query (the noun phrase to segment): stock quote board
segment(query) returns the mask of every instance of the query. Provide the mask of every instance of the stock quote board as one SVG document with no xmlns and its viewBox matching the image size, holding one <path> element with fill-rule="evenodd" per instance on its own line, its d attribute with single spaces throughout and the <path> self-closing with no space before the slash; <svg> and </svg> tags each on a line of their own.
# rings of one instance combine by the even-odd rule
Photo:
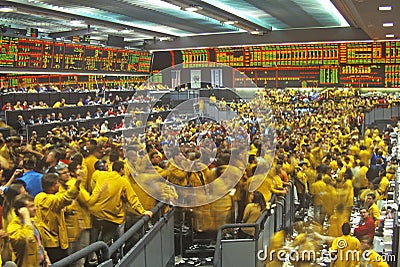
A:
<svg viewBox="0 0 400 267">
<path fill-rule="evenodd" d="M 400 41 L 388 41 L 384 42 L 349 42 L 327 43 L 285 44 L 273 45 L 253 46 L 179 50 L 155 53 L 155 63 L 158 57 L 163 58 L 163 68 L 167 65 L 172 66 L 178 64 L 191 68 L 206 66 L 207 62 L 215 62 L 227 65 L 238 70 L 247 76 L 260 87 L 283 87 L 292 86 L 296 87 L 315 86 L 342 86 L 365 87 L 400 87 Z M 238 78 L 231 87 L 245 87 L 249 85 L 247 79 Z M 152 69 L 157 70 L 156 63 Z"/>
<path fill-rule="evenodd" d="M 62 71 L 66 72 L 70 71 L 75 72 L 83 71 L 88 72 L 100 72 L 135 73 L 149 74 L 151 62 L 151 54 L 147 52 L 99 46 L 57 42 L 26 38 L 5 36 L 0 36 L 0 68 L 6 68 L 10 70 L 45 70 Z"/>
</svg>

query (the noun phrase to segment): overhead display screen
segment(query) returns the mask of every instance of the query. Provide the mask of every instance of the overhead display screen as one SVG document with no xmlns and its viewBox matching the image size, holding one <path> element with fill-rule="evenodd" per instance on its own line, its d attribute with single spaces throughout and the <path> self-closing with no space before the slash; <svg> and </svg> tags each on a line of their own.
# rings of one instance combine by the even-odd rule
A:
<svg viewBox="0 0 400 267">
<path fill-rule="evenodd" d="M 394 41 L 392 42 L 363 42 L 341 43 L 313 44 L 268 45 L 264 46 L 235 47 L 231 48 L 214 48 L 216 57 L 213 61 L 234 67 L 271 66 L 315 66 L 324 65 L 355 64 L 400 63 L 400 41 Z"/>
<path fill-rule="evenodd" d="M 124 72 L 129 73 L 143 73 L 148 74 L 150 70 L 151 57 L 150 53 L 138 51 L 89 45 L 74 44 L 48 41 L 16 37 L 0 36 L 0 67 L 5 67 L 19 69 L 27 69 L 36 70 L 40 69 L 55 70 L 94 71 Z"/>
<path fill-rule="evenodd" d="M 288 44 L 269 45 L 234 47 L 224 47 L 201 49 L 173 50 L 169 51 L 170 56 L 165 60 L 171 60 L 169 66 L 180 64 L 189 67 L 203 66 L 208 61 L 220 63 L 239 70 L 250 77 L 257 86 L 276 87 L 299 86 L 343 86 L 366 87 L 400 87 L 400 41 L 387 41 L 385 42 L 355 42 Z M 247 81 L 237 80 L 237 86 L 247 86 Z M 163 55 L 157 52 L 154 59 L 161 62 L 157 57 Z M 155 63 L 153 70 L 160 70 Z M 163 66 L 167 65 L 164 60 Z"/>
</svg>

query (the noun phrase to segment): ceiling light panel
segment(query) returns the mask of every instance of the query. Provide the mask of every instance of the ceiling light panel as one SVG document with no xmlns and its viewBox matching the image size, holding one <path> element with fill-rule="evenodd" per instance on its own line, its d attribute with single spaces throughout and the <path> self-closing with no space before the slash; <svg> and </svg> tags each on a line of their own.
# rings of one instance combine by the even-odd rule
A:
<svg viewBox="0 0 400 267">
<path fill-rule="evenodd" d="M 70 22 L 72 26 L 88 26 L 86 25 L 84 20 L 78 20 L 72 19 Z"/>
<path fill-rule="evenodd" d="M 394 25 L 394 23 L 392 22 L 386 22 L 388 23 L 383 23 L 383 27 L 393 27 Z"/>
<path fill-rule="evenodd" d="M 194 12 L 198 11 L 202 9 L 200 6 L 191 6 L 184 8 L 184 10 L 190 12 Z"/>
<path fill-rule="evenodd" d="M 16 8 L 11 6 L 0 6 L 0 12 L 5 12 L 3 13 L 11 12 L 15 12 L 16 10 Z"/>
<path fill-rule="evenodd" d="M 224 21 L 221 23 L 225 24 L 232 25 L 236 23 L 238 23 L 238 21 L 232 21 L 228 20 L 230 21 Z"/>
<path fill-rule="evenodd" d="M 391 11 L 392 10 L 392 6 L 379 6 L 378 10 L 379 9 L 381 11 Z"/>
</svg>

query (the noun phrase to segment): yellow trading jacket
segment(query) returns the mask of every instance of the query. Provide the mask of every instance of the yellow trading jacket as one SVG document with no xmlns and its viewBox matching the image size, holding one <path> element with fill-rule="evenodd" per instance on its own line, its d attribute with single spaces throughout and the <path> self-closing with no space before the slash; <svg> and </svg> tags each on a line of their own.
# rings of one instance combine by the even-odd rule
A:
<svg viewBox="0 0 400 267">
<path fill-rule="evenodd" d="M 83 180 L 82 183 L 87 191 L 90 193 L 92 192 L 92 181 L 91 183 L 92 176 L 95 170 L 94 166 L 95 164 L 98 160 L 98 158 L 93 155 L 89 155 L 88 157 L 83 160 L 83 164 L 82 165 L 86 171 L 85 176 L 86 179 Z"/>
<path fill-rule="evenodd" d="M 338 267 L 354 267 L 359 266 L 359 260 L 356 254 L 352 254 L 350 253 L 360 249 L 360 241 L 356 238 L 352 236 L 348 235 L 343 235 L 338 237 L 333 241 L 331 249 L 332 253 L 334 250 L 336 253 L 336 261 L 331 262 L 331 266 Z"/>
<path fill-rule="evenodd" d="M 145 191 L 142 189 L 140 185 L 136 182 L 132 176 L 131 176 L 124 178 L 127 179 L 132 187 L 132 188 L 137 195 L 144 209 L 149 210 L 153 208 L 156 204 L 157 200 L 151 196 Z M 146 174 L 142 173 L 138 175 L 137 179 L 140 181 L 157 180 L 158 175 Z M 132 210 L 128 209 L 128 211 L 133 212 Z"/>
<path fill-rule="evenodd" d="M 77 197 L 79 190 L 75 185 L 64 192 L 58 192 L 55 194 L 48 194 L 44 192 L 39 193 L 35 198 L 34 201 L 36 208 L 37 223 L 36 226 L 42 238 L 44 248 L 45 247 L 60 247 L 64 249 L 68 248 L 68 239 L 65 219 L 64 214 L 64 208 L 72 203 L 73 199 Z"/>
<path fill-rule="evenodd" d="M 119 224 L 124 223 L 126 215 L 126 204 L 140 215 L 144 215 L 146 211 L 143 207 L 136 194 L 132 188 L 128 180 L 115 171 L 109 173 L 108 179 L 102 179 L 97 182 L 93 192 L 92 197 L 98 198 L 95 204 L 89 208 L 92 214 L 98 218 L 110 221 Z M 107 192 L 102 192 L 103 182 L 108 184 L 108 188 Z"/>
<path fill-rule="evenodd" d="M 31 267 L 35 267 L 40 266 L 40 255 L 39 246 L 36 238 L 34 234 L 34 229 L 33 225 L 26 225 L 22 223 L 19 217 L 15 217 L 10 223 L 7 229 L 8 234 L 10 239 L 12 248 L 16 256 L 15 262 L 18 266 Z M 44 251 L 44 252 L 46 256 L 46 252 Z"/>
<path fill-rule="evenodd" d="M 378 226 L 378 222 L 380 217 L 380 210 L 378 206 L 374 203 L 368 208 L 368 211 L 370 215 L 374 220 L 375 221 L 375 225 Z"/>
<path fill-rule="evenodd" d="M 364 253 L 364 255 L 368 255 L 367 259 L 366 260 L 366 266 L 377 267 L 387 267 L 389 266 L 387 262 L 383 259 L 381 255 L 378 254 L 378 253 L 371 249 L 370 251 L 369 249 L 369 253 Z M 360 254 L 362 253 L 361 251 Z"/>
<path fill-rule="evenodd" d="M 87 208 L 90 195 L 86 190 L 81 188 L 81 189 L 77 198 L 73 200 L 72 204 L 67 206 L 65 209 L 65 214 L 66 214 L 65 218 L 67 230 L 68 238 L 69 242 L 73 242 L 78 239 L 82 230 L 89 229 L 91 228 L 91 222 L 90 215 Z M 67 188 L 75 187 L 76 178 L 70 178 L 66 183 Z M 64 192 L 67 190 L 62 186 L 60 186 L 59 191 Z"/>
</svg>

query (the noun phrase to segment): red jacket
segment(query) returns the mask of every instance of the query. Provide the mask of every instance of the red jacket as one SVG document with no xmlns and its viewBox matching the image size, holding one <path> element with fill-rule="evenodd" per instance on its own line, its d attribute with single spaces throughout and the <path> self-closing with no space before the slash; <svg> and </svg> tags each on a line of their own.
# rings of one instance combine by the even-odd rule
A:
<svg viewBox="0 0 400 267">
<path fill-rule="evenodd" d="M 355 236 L 359 239 L 366 235 L 371 236 L 369 237 L 374 238 L 375 232 L 375 224 L 373 219 L 371 218 L 373 217 L 368 216 L 365 221 L 362 220 L 359 224 L 357 228 L 355 228 L 354 233 Z"/>
</svg>

